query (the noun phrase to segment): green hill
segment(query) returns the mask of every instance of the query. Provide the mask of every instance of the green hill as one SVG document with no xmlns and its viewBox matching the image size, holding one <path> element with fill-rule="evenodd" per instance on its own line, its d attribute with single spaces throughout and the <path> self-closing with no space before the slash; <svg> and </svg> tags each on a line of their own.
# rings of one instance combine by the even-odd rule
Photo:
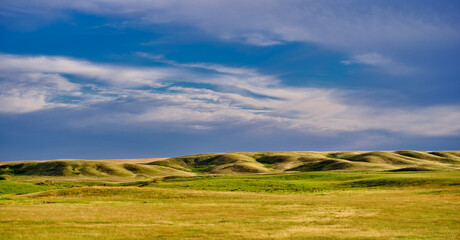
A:
<svg viewBox="0 0 460 240">
<path fill-rule="evenodd" d="M 152 176 L 186 175 L 188 174 L 176 169 L 166 167 L 142 164 L 122 163 L 116 163 L 99 161 L 83 160 L 54 160 L 52 161 L 11 163 L 0 165 L 0 174 L 11 175 L 42 176 L 61 176 L 68 177 L 75 176 L 98 177 L 108 177 L 112 176 L 121 177 Z"/>
<path fill-rule="evenodd" d="M 417 151 L 374 151 L 372 152 L 262 152 L 252 153 L 248 152 L 204 154 L 192 155 L 177 157 L 150 163 L 150 165 L 163 166 L 189 172 L 201 172 L 211 174 L 237 174 L 291 172 L 297 171 L 301 172 L 314 171 L 400 171 L 404 170 L 411 171 L 444 170 L 458 170 L 460 166 L 460 151 L 427 152 Z"/>
<path fill-rule="evenodd" d="M 145 163 L 128 163 L 120 161 L 61 160 L 26 162 L 13 162 L 0 165 L 0 175 L 9 176 L 25 176 L 83 177 L 116 177 L 121 178 L 132 177 L 183 176 L 202 175 L 210 174 L 215 175 L 256 174 L 294 172 L 327 171 L 423 171 L 438 170 L 447 171 L 460 169 L 460 151 L 374 151 L 370 152 L 356 151 L 348 152 L 245 152 L 223 153 L 212 153 L 182 156 Z"/>
</svg>

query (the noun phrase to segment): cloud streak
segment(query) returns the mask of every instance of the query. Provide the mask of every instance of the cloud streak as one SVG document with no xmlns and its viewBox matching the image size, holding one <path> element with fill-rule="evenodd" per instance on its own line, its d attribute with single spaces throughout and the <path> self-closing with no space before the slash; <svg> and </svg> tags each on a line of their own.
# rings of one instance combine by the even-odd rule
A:
<svg viewBox="0 0 460 240">
<path fill-rule="evenodd" d="M 1 85 L 0 98 L 0 111 L 4 114 L 14 114 L 61 108 L 90 109 L 93 116 L 79 119 L 80 124 L 103 124 L 109 122 L 121 124 L 144 123 L 153 123 L 203 129 L 229 125 L 253 124 L 300 131 L 319 133 L 348 132 L 368 130 L 380 130 L 404 133 L 412 135 L 439 136 L 458 136 L 460 132 L 460 107 L 451 105 L 431 106 L 413 108 L 409 106 L 389 107 L 377 107 L 370 105 L 354 104 L 353 94 L 345 90 L 318 88 L 295 88 L 282 85 L 282 80 L 258 73 L 255 69 L 235 68 L 211 63 L 179 63 L 160 58 L 167 66 L 162 68 L 142 67 L 131 67 L 97 63 L 64 57 L 46 56 L 27 56 L 2 54 L 0 58 Z M 184 82 L 193 83 L 197 86 L 183 86 Z M 195 71 L 196 68 L 209 70 L 209 72 Z"/>
<path fill-rule="evenodd" d="M 146 69 L 120 66 L 108 66 L 101 64 L 96 64 L 85 61 L 65 57 L 47 56 L 19 56 L 4 54 L 0 55 L 0 71 L 5 72 L 11 72 L 9 71 L 27 73 L 40 72 L 54 72 L 62 74 L 69 74 L 78 75 L 98 80 L 104 82 L 110 82 L 122 86 L 130 87 L 131 86 L 141 86 L 143 85 L 155 87 L 160 87 L 161 85 L 158 80 L 164 78 L 170 74 L 166 71 L 168 70 L 157 68 L 150 68 Z"/>
<path fill-rule="evenodd" d="M 359 64 L 368 65 L 380 68 L 389 73 L 396 75 L 404 75 L 416 73 L 418 70 L 395 61 L 378 53 L 373 52 L 369 53 L 356 55 L 349 59 L 340 62 L 345 65 L 350 65 Z"/>
<path fill-rule="evenodd" d="M 460 9 L 455 3 L 451 3 L 421 0 L 417 1 L 377 0 L 370 4 L 365 0 L 353 0 L 349 1 L 331 0 L 318 1 L 314 0 L 238 0 L 234 1 L 210 0 L 185 1 L 181 0 L 158 0 L 154 1 L 134 0 L 130 1 L 114 0 L 47 1 L 27 0 L 22 1 L 4 0 L 0 8 L 0 21 L 8 24 L 38 22 L 29 19 L 42 19 L 44 23 L 58 19 L 70 18 L 74 12 L 102 16 L 109 19 L 108 26 L 124 28 L 128 27 L 150 29 L 154 26 L 176 26 L 185 27 L 183 35 L 191 37 L 202 36 L 211 36 L 220 41 L 235 42 L 261 47 L 266 47 L 291 43 L 303 43 L 317 45 L 351 57 L 343 62 L 373 65 L 393 75 L 404 75 L 418 73 L 422 69 L 429 69 L 418 60 L 426 57 L 425 52 L 433 52 L 454 46 L 458 48 L 460 40 Z M 380 60 L 371 55 L 380 54 Z M 371 63 L 369 57 L 379 61 Z M 187 35 L 187 31 L 194 34 Z"/>
<path fill-rule="evenodd" d="M 4 15 L 14 15 L 25 16 L 36 15 L 43 16 L 64 15 L 68 10 L 72 10 L 97 15 L 122 17 L 124 25 L 147 26 L 153 24 L 174 24 L 194 27 L 222 39 L 240 41 L 259 46 L 267 46 L 280 44 L 284 42 L 309 42 L 349 50 L 370 50 L 377 51 L 384 47 L 406 47 L 415 43 L 449 42 L 454 43 L 460 38 L 458 19 L 451 16 L 458 15 L 458 9 L 439 7 L 442 5 L 427 1 L 374 1 L 372 5 L 363 0 L 342 1 L 334 0 L 325 1 L 303 0 L 269 0 L 237 1 L 211 0 L 185 1 L 181 0 L 160 0 L 154 1 L 134 0 L 130 1 L 112 0 L 85 0 L 77 1 L 63 0 L 58 2 L 29 0 L 23 1 L 4 0 L 1 8 Z M 427 11 L 422 5 L 429 5 L 431 10 Z"/>
</svg>

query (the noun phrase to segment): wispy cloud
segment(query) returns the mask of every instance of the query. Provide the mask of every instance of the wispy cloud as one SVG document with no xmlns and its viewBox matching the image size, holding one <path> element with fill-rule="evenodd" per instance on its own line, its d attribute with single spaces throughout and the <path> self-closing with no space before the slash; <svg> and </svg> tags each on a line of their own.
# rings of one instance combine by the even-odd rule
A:
<svg viewBox="0 0 460 240">
<path fill-rule="evenodd" d="M 186 1 L 178 0 L 162 0 L 152 1 L 134 0 L 130 1 L 110 0 L 82 0 L 77 2 L 68 0 L 63 0 L 58 2 L 29 0 L 21 1 L 4 0 L 1 8 L 4 15 L 18 13 L 18 17 L 22 16 L 27 17 L 31 15 L 45 16 L 64 15 L 69 9 L 91 14 L 122 17 L 125 24 L 142 25 L 170 23 L 191 26 L 223 39 L 230 39 L 260 46 L 266 46 L 279 44 L 283 42 L 310 42 L 340 48 L 359 50 L 379 50 L 383 47 L 393 46 L 406 47 L 416 43 L 423 43 L 430 44 L 448 41 L 455 42 L 459 39 L 458 19 L 451 17 L 459 14 L 457 9 L 440 8 L 441 4 L 426 2 L 419 4 L 419 1 L 377 1 L 370 4 L 363 0 L 347 1 L 284 0 L 275 1 L 255 0 L 251 1 L 239 0 L 235 1 L 215 0 Z M 425 7 L 420 7 L 420 5 L 431 5 L 431 11 L 427 12 Z"/>
<path fill-rule="evenodd" d="M 4 54 L 0 54 L 0 71 L 4 72 L 39 73 L 54 72 L 64 74 L 72 74 L 86 77 L 101 81 L 102 82 L 112 82 L 122 86 L 138 86 L 143 85 L 155 87 L 161 86 L 158 80 L 170 75 L 166 69 L 156 68 L 147 68 L 145 69 L 122 66 L 118 66 L 91 63 L 86 61 L 78 60 L 66 57 L 46 56 L 20 56 Z"/>
<path fill-rule="evenodd" d="M 258 33 L 245 33 L 247 34 L 242 34 L 241 36 L 244 40 L 246 43 L 257 46 L 270 46 L 282 44 L 283 42 L 279 40 L 274 40 L 277 38 L 272 38 L 264 34 Z"/>
<path fill-rule="evenodd" d="M 371 105 L 353 104 L 353 94 L 345 90 L 336 89 L 287 87 L 282 85 L 280 79 L 259 73 L 253 69 L 231 67 L 207 63 L 178 63 L 161 58 L 153 59 L 162 61 L 169 66 L 163 68 L 131 67 L 96 63 L 63 57 L 40 56 L 0 55 L 0 68 L 2 80 L 0 95 L 0 111 L 4 113 L 22 113 L 60 107 L 93 108 L 92 116 L 79 118 L 79 124 L 103 124 L 107 122 L 126 123 L 148 122 L 194 128 L 211 128 L 225 125 L 256 124 L 285 129 L 294 129 L 300 131 L 322 133 L 370 130 L 381 130 L 418 135 L 439 136 L 460 135 L 460 107 L 449 105 L 418 107 L 401 106 L 377 108 Z M 182 82 L 196 83 L 194 87 L 185 87 Z M 63 101 L 58 99 L 76 97 L 74 101 Z M 212 70 L 209 72 L 195 71 L 196 68 Z M 82 82 L 78 78 L 88 79 Z M 76 76 L 76 80 L 69 80 Z"/>
<path fill-rule="evenodd" d="M 192 36 L 201 35 L 211 36 L 216 39 L 231 42 L 238 42 L 255 46 L 264 47 L 294 42 L 312 44 L 351 56 L 345 63 L 366 64 L 378 67 L 391 74 L 402 75 L 418 73 L 428 67 L 416 59 L 428 57 L 421 53 L 427 51 L 435 52 L 448 46 L 458 46 L 460 39 L 459 8 L 451 7 L 447 4 L 440 4 L 434 1 L 375 1 L 371 4 L 364 0 L 343 1 L 331 0 L 318 1 L 312 0 L 254 0 L 250 1 L 242 0 L 231 1 L 219 0 L 201 0 L 197 1 L 165 0 L 149 1 L 139 0 L 125 1 L 117 0 L 43 1 L 28 0 L 20 1 L 4 0 L 0 6 L 0 23 L 5 22 L 9 26 L 16 23 L 24 25 L 48 23 L 54 19 L 62 19 L 74 12 L 103 16 L 110 19 L 108 25 L 123 28 L 130 27 L 150 29 L 152 25 L 187 26 Z M 147 46 L 158 41 L 140 43 Z M 145 79 L 141 75 L 136 78 Z M 436 64 L 435 60 L 429 64 Z"/>
<path fill-rule="evenodd" d="M 370 53 L 356 55 L 349 59 L 341 61 L 342 64 L 347 65 L 360 64 L 374 66 L 382 69 L 387 72 L 391 74 L 398 75 L 404 75 L 416 73 L 418 70 L 395 61 L 378 53 L 372 52 Z"/>
<path fill-rule="evenodd" d="M 179 63 L 172 60 L 165 59 L 163 55 L 153 55 L 148 53 L 142 52 L 136 52 L 135 55 L 141 57 L 149 59 L 158 62 L 165 63 L 171 66 L 181 67 L 188 68 L 197 68 L 215 71 L 215 72 L 232 74 L 241 75 L 259 75 L 251 69 L 242 67 L 230 67 L 218 64 L 202 63 Z"/>
<path fill-rule="evenodd" d="M 352 58 L 348 60 L 345 60 L 340 63 L 342 63 L 346 65 L 354 64 L 358 64 L 379 65 L 383 65 L 387 64 L 391 61 L 380 54 L 376 53 L 366 53 L 368 54 L 357 55 Z"/>
<path fill-rule="evenodd" d="M 13 113 L 21 113 L 34 111 L 62 106 L 66 106 L 65 103 L 52 102 L 50 99 L 60 96 L 77 96 L 81 95 L 80 89 L 80 85 L 71 82 L 67 79 L 56 73 L 32 72 L 0 72 L 0 112 Z"/>
</svg>

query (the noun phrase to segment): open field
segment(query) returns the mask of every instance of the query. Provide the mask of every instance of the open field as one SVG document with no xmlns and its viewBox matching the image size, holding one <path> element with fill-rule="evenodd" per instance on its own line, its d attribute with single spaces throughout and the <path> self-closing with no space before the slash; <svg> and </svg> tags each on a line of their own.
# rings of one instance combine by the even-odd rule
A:
<svg viewBox="0 0 460 240">
<path fill-rule="evenodd" d="M 305 171 L 306 167 L 300 167 L 309 163 L 306 159 L 299 160 L 294 152 L 289 160 L 298 171 L 284 171 L 277 165 L 286 161 L 255 158 L 268 171 L 264 173 L 236 172 L 233 163 L 248 163 L 252 159 L 244 157 L 235 161 L 234 155 L 211 155 L 189 156 L 164 160 L 161 164 L 135 164 L 138 168 L 123 163 L 103 162 L 70 161 L 65 164 L 60 161 L 51 161 L 44 165 L 35 164 L 3 167 L 0 182 L 0 239 L 460 239 L 460 175 L 455 157 L 418 161 L 410 156 L 411 163 L 380 163 L 381 169 L 359 165 L 342 169 L 322 169 Z M 213 169 L 226 169 L 221 165 L 232 166 L 233 170 L 224 174 L 212 173 Z M 281 153 L 261 155 L 278 156 Z M 243 153 L 246 156 L 259 153 Z M 330 153 L 319 153 L 331 157 Z M 327 159 L 310 161 L 319 162 Z"/>
</svg>

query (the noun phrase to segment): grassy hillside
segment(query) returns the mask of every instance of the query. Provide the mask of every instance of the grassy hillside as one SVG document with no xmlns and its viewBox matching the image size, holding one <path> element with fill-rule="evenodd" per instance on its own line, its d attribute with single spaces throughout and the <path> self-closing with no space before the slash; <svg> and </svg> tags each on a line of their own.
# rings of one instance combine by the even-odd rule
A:
<svg viewBox="0 0 460 240">
<path fill-rule="evenodd" d="M 0 174 L 9 177 L 21 177 L 31 179 L 40 179 L 36 176 L 48 177 L 46 179 L 58 177 L 61 177 L 69 179 L 94 178 L 111 178 L 115 179 L 144 178 L 149 178 L 153 176 L 181 176 L 194 175 L 192 174 L 175 169 L 161 166 L 129 163 L 123 163 L 104 161 L 76 160 L 56 160 L 54 161 L 30 162 L 11 163 L 0 165 Z"/>
<path fill-rule="evenodd" d="M 97 161 L 79 160 L 28 161 L 5 163 L 0 166 L 0 175 L 18 180 L 30 181 L 34 179 L 41 180 L 60 177 L 69 180 L 110 178 L 114 181 L 122 182 L 131 179 L 152 178 L 170 176 L 221 175 L 260 174 L 275 174 L 301 172 L 330 171 L 368 172 L 383 171 L 454 171 L 460 169 L 460 151 L 439 151 L 435 152 L 413 151 L 376 151 L 372 152 L 257 152 L 213 153 L 183 156 L 166 159 L 157 159 L 101 160 Z"/>
<path fill-rule="evenodd" d="M 417 171 L 444 170 L 456 170 L 460 169 L 460 151 L 429 152 L 413 151 L 376 151 L 372 152 L 280 152 L 238 153 L 206 154 L 192 155 L 172 158 L 160 161 L 150 163 L 151 165 L 164 166 L 184 171 L 193 172 L 199 172 L 211 174 L 271 173 L 290 172 L 327 171 Z"/>
</svg>

